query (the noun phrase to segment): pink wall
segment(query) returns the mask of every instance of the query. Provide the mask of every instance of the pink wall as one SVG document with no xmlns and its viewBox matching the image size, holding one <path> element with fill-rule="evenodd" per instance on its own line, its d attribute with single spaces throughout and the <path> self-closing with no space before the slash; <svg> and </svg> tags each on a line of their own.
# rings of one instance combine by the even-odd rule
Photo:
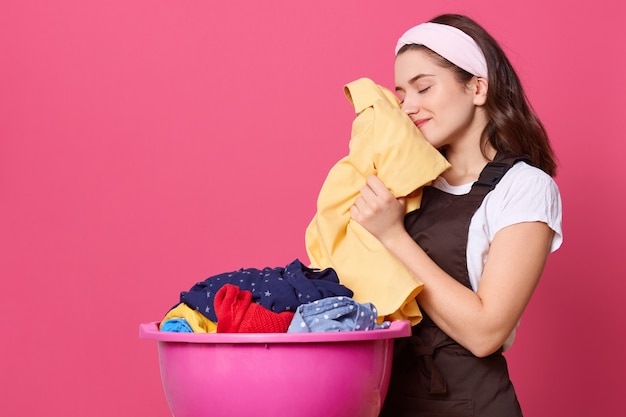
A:
<svg viewBox="0 0 626 417">
<path fill-rule="evenodd" d="M 624 2 L 517 1 L 485 0 L 436 2 L 323 0 L 313 2 L 233 0 L 227 2 L 149 0 L 92 2 L 64 0 L 5 0 L 0 7 L 0 292 L 4 329 L 0 350 L 0 414 L 62 416 L 169 416 L 159 377 L 156 343 L 137 339 L 138 323 L 160 319 L 184 289 L 212 274 L 242 267 L 281 266 L 298 257 L 305 260 L 304 229 L 314 212 L 316 195 L 329 167 L 345 153 L 353 114 L 341 91 L 344 83 L 365 75 L 391 87 L 393 47 L 402 30 L 442 12 L 458 11 L 478 19 L 501 41 L 519 71 L 538 113 L 543 117 L 562 163 L 557 181 L 563 193 L 566 243 L 551 259 L 537 293 L 523 319 L 517 343 L 508 354 L 512 375 L 528 417 L 618 415 L 625 375 L 623 323 L 624 269 L 617 255 L 626 228 L 623 212 L 623 162 L 618 159 L 626 150 L 619 126 L 624 120 L 625 70 L 622 23 L 626 16 Z"/>
</svg>

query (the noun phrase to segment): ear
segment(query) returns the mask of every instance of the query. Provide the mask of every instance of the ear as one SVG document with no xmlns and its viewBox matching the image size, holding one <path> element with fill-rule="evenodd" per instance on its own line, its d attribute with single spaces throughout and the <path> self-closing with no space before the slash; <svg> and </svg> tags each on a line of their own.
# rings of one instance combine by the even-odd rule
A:
<svg viewBox="0 0 626 417">
<path fill-rule="evenodd" d="M 482 106 L 486 103 L 488 86 L 488 82 L 485 78 L 479 77 L 473 77 L 475 78 L 471 81 L 473 89 L 474 99 L 474 104 L 478 106 Z"/>
</svg>

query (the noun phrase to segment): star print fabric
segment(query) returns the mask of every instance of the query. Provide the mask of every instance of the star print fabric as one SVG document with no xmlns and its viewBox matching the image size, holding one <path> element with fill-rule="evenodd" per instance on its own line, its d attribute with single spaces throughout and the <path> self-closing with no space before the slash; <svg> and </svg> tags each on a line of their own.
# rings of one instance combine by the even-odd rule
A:
<svg viewBox="0 0 626 417">
<path fill-rule="evenodd" d="M 236 285 L 241 290 L 251 291 L 252 296 L 252 302 L 259 304 L 271 311 L 278 313 L 286 311 L 294 312 L 301 305 L 324 298 L 338 296 L 353 297 L 353 291 L 341 284 L 334 269 L 328 268 L 321 270 L 305 266 L 297 259 L 284 267 L 244 268 L 237 271 L 221 273 L 210 277 L 203 281 L 195 284 L 189 291 L 180 293 L 180 301 L 203 314 L 211 321 L 218 322 L 214 306 L 215 295 L 226 284 Z"/>
</svg>

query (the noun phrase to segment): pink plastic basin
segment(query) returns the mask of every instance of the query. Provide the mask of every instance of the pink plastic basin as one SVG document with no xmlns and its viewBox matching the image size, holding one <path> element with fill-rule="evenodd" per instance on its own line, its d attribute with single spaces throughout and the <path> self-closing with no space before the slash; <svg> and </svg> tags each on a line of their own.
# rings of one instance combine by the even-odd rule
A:
<svg viewBox="0 0 626 417">
<path fill-rule="evenodd" d="M 377 417 L 386 395 L 391 371 L 394 338 L 410 336 L 411 330 L 409 321 L 394 321 L 388 329 L 370 331 L 302 333 L 250 334 L 208 334 L 159 332 L 157 322 L 140 324 L 139 338 L 157 340 L 162 382 L 169 407 L 175 417 L 275 417 Z"/>
</svg>

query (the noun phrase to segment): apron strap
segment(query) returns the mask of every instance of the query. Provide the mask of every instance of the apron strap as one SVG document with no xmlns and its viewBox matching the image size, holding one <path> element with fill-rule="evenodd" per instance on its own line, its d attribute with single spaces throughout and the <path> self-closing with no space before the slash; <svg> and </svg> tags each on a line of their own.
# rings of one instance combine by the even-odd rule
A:
<svg viewBox="0 0 626 417">
<path fill-rule="evenodd" d="M 490 162 L 485 166 L 476 182 L 472 186 L 470 193 L 475 194 L 486 194 L 493 190 L 502 178 L 511 167 L 519 161 L 523 161 L 530 164 L 530 159 L 526 157 L 507 157 L 503 156 L 498 153 L 492 162 Z"/>
</svg>

